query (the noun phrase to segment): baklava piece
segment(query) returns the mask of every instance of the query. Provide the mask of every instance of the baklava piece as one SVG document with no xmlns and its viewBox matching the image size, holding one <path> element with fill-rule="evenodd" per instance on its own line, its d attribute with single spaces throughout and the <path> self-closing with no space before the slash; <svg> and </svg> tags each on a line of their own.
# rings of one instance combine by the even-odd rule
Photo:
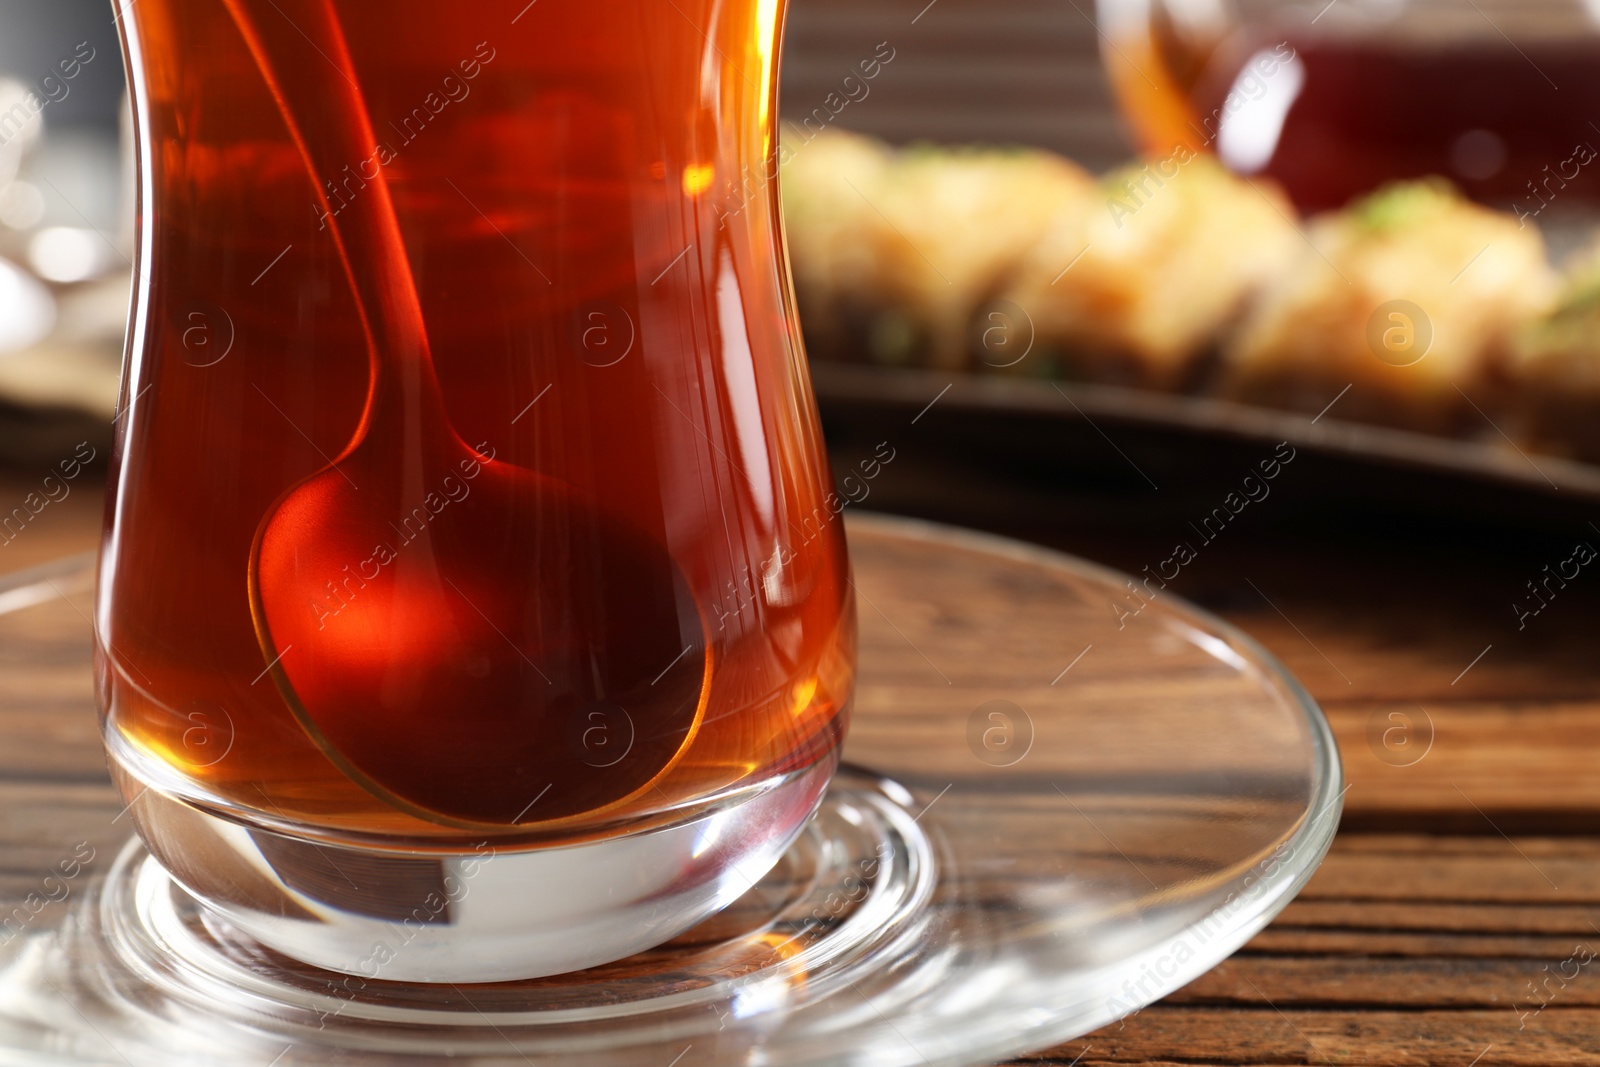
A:
<svg viewBox="0 0 1600 1067">
<path fill-rule="evenodd" d="M 890 365 L 918 364 L 948 369 L 968 367 L 975 345 L 997 350 L 1013 340 L 972 328 L 983 307 L 1061 205 L 1089 198 L 1094 180 L 1074 163 L 1036 150 L 914 147 L 896 153 L 867 138 L 830 130 L 788 150 L 782 177 L 791 259 L 808 340 L 845 357 L 864 344 L 867 360 Z"/>
<path fill-rule="evenodd" d="M 877 140 L 831 129 L 799 143 L 785 141 L 781 150 L 781 186 L 787 242 L 800 319 L 813 356 L 832 362 L 862 358 L 861 343 L 885 298 L 882 259 L 879 250 L 885 241 L 886 221 L 872 206 L 872 199 L 882 199 L 882 189 L 893 153 Z"/>
<path fill-rule="evenodd" d="M 881 246 L 890 312 L 908 315 L 925 341 L 925 365 L 943 369 L 1005 365 L 1022 358 L 1030 342 L 1028 326 L 1002 308 L 987 306 L 1054 216 L 1064 210 L 1081 210 L 1094 199 L 1094 178 L 1076 165 L 1053 154 L 1030 149 L 942 148 L 915 146 L 900 153 L 878 204 L 892 232 Z"/>
<path fill-rule="evenodd" d="M 1063 204 L 1008 286 L 1004 298 L 1018 305 L 1033 322 L 1038 353 L 1033 372 L 1172 390 L 1192 388 L 1203 375 L 1219 335 L 1238 318 L 1249 296 L 1291 260 L 1298 242 L 1291 206 L 1272 182 L 1237 179 L 1212 159 L 1184 151 L 1179 155 L 1126 167 L 1102 177 L 1090 202 Z"/>
<path fill-rule="evenodd" d="M 1512 397 L 1510 422 L 1539 451 L 1600 463 L 1600 248 L 1596 249 L 1575 264 L 1554 311 L 1523 328 L 1505 372 Z"/>
<path fill-rule="evenodd" d="M 1550 307 L 1559 285 L 1536 227 L 1520 228 L 1515 217 L 1468 202 L 1441 180 L 1391 184 L 1341 211 L 1314 218 L 1292 264 L 1269 282 L 1226 347 L 1224 392 L 1243 400 L 1315 413 L 1352 386 L 1338 402 L 1337 417 L 1450 434 L 1490 429 L 1472 404 L 1486 405 L 1495 368 L 1508 358 L 1518 329 Z"/>
</svg>

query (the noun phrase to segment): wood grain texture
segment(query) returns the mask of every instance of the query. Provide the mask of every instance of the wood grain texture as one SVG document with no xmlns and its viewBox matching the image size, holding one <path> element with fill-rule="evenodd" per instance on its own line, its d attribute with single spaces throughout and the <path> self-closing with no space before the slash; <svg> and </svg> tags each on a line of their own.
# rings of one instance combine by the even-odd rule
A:
<svg viewBox="0 0 1600 1067">
<path fill-rule="evenodd" d="M 1298 673 L 1329 710 L 1349 778 L 1346 825 L 1321 871 L 1280 918 L 1225 964 L 1120 1024 L 1017 1061 L 1030 1064 L 1321 1064 L 1426 1065 L 1600 1063 L 1600 976 L 1589 963 L 1567 981 L 1559 976 L 1580 945 L 1600 950 L 1600 732 L 1600 659 L 1593 652 L 1600 591 L 1577 588 L 1540 621 L 1542 632 L 1520 634 L 1498 612 L 1527 572 L 1537 571 L 1537 546 L 1493 536 L 1435 543 L 1425 531 L 1410 540 L 1385 529 L 1357 534 L 1321 520 L 1267 525 L 1216 545 L 1180 590 L 1245 628 Z M 93 718 L 84 714 L 91 680 L 45 651 L 90 642 L 87 618 L 58 612 L 55 629 L 0 644 L 0 673 L 24 667 L 38 685 L 36 709 L 0 720 L 0 901 L 21 901 L 81 841 L 96 851 L 90 869 L 102 869 L 128 831 L 117 799 L 106 783 Z M 1059 504 L 954 480 L 925 512 L 992 525 L 1134 570 L 1162 545 L 1163 517 L 1124 518 L 1071 501 Z M 86 487 L 0 554 L 0 569 L 15 569 L 94 544 L 100 508 Z M 1395 766 L 1368 739 L 1369 722 L 1421 706 L 1434 722 L 1434 746 L 1413 766 Z M 928 686 L 928 663 L 910 654 L 879 658 L 909 697 Z M 878 481 L 884 502 L 895 505 L 894 486 L 914 484 L 916 441 L 901 439 L 903 459 Z M 24 492 L 29 475 L 0 475 L 0 495 Z M 1033 649 L 989 668 L 1001 673 L 1026 666 Z M 900 704 L 887 677 L 872 699 Z M 1492 642 L 1494 649 L 1458 680 L 1473 655 Z M 908 719 L 901 743 L 914 743 L 918 724 Z M 1114 668 L 1096 684 L 1115 685 Z"/>
<path fill-rule="evenodd" d="M 1325 709 L 1339 741 L 1348 784 L 1341 834 L 1319 874 L 1277 920 L 1227 963 L 1129 1020 L 1026 1059 L 1029 1063 L 1467 1065 L 1600 1063 L 1600 972 L 1567 961 L 1600 949 L 1600 673 L 1600 578 L 1584 574 L 1522 628 L 1510 605 L 1527 597 L 1526 584 L 1577 540 L 1598 538 L 1594 508 L 1572 500 L 1562 506 L 1466 483 L 1453 487 L 1307 453 L 1278 481 L 1271 500 L 1239 520 L 1172 584 L 1172 590 L 1243 627 L 1297 674 Z M 833 409 L 828 427 L 832 449 L 846 462 L 888 437 L 900 454 L 865 506 L 983 528 L 1064 549 L 1132 572 L 1166 556 L 1192 516 L 1205 513 L 1253 462 L 1253 453 L 1110 427 L 1016 433 L 1017 416 L 983 420 L 936 405 L 912 423 L 938 389 L 913 405 Z M 1421 756 L 1383 744 L 1396 712 L 1431 727 L 1432 743 Z M 1070 464 L 1047 452 L 1050 447 L 1075 450 Z"/>
<path fill-rule="evenodd" d="M 1600 577 L 1585 575 L 1526 620 L 1527 586 L 1575 540 L 1600 537 L 1595 508 L 1537 509 L 1509 494 L 1464 505 L 1394 500 L 1417 485 L 1307 457 L 1275 490 L 1275 499 L 1231 529 L 1172 588 L 1249 631 L 1292 669 L 1324 707 L 1341 747 L 1348 784 L 1343 832 L 1319 875 L 1281 917 L 1232 960 L 1130 1020 L 1025 1060 L 1033 1064 L 1290 1064 L 1459 1065 L 1600 1063 L 1600 977 L 1590 964 L 1568 981 L 1559 976 L 1579 945 L 1600 950 Z M 1128 155 L 1099 72 L 1091 5 L 940 0 L 911 24 L 926 0 L 866 5 L 815 0 L 793 5 L 783 111 L 802 115 L 826 92 L 840 62 L 869 41 L 890 40 L 898 53 L 868 99 L 841 114 L 841 124 L 893 140 L 1016 140 L 1046 146 L 1100 169 Z M 1002 417 L 982 424 L 937 409 L 918 415 L 937 389 L 902 413 L 868 409 L 829 426 L 830 441 L 844 461 L 888 437 L 903 456 L 866 506 L 1011 533 L 1137 572 L 1187 536 L 1187 519 L 1207 512 L 1238 475 L 1182 457 L 1183 441 L 1087 427 L 1020 438 Z M 1082 457 L 1067 474 L 1039 449 L 1069 447 Z"/>
</svg>

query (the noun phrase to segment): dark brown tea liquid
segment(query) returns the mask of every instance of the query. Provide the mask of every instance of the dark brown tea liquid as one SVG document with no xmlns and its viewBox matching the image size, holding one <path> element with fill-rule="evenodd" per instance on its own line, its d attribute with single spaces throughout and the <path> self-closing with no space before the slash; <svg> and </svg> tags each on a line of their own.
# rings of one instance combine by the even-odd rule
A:
<svg viewBox="0 0 1600 1067">
<path fill-rule="evenodd" d="M 132 778 L 238 817 L 338 833 L 447 840 L 513 835 L 569 839 L 645 825 L 835 757 L 853 684 L 854 620 L 843 538 L 792 318 L 771 169 L 778 0 L 735 6 L 704 0 L 512 0 L 455 6 L 412 0 L 141 0 L 127 15 L 146 124 L 139 132 L 148 211 L 100 585 L 101 694 L 113 757 Z"/>
</svg>

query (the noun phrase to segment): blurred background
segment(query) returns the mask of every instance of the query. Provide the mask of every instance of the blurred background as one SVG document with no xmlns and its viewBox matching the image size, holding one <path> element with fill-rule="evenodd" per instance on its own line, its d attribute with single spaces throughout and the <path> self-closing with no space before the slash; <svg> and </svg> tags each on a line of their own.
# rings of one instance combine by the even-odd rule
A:
<svg viewBox="0 0 1600 1067">
<path fill-rule="evenodd" d="M 1473 582 L 1430 582 L 1419 612 L 1464 596 L 1445 616 L 1479 618 L 1503 645 L 1524 633 L 1499 634 L 1531 566 L 1590 529 L 1600 478 L 1587 428 L 1600 427 L 1600 329 L 1587 329 L 1597 289 L 1586 145 L 1600 140 L 1589 110 L 1596 23 L 1577 0 L 1327 0 L 1306 4 L 1210 0 L 793 0 L 781 81 L 784 184 L 800 308 L 835 470 L 848 470 L 888 437 L 901 457 L 859 505 L 1013 533 L 1137 571 L 1283 441 L 1299 452 L 1296 468 L 1184 577 L 1182 594 L 1243 621 L 1278 618 L 1238 574 L 1236 560 L 1273 561 L 1311 599 L 1328 593 L 1308 558 L 1345 557 L 1343 597 L 1366 584 L 1392 598 L 1418 569 L 1466 568 Z M 61 456 L 92 449 L 86 475 L 0 547 L 0 571 L 92 546 L 112 431 L 132 247 L 132 204 L 122 68 L 111 8 L 103 0 L 0 0 L 0 476 L 18 500 Z M 1394 296 L 1422 302 L 1411 334 L 1426 358 L 1372 347 L 1374 307 Z M 1554 608 L 1580 616 L 1581 586 Z M 1534 356 L 1524 338 L 1556 336 Z"/>
<path fill-rule="evenodd" d="M 123 71 L 111 5 L 104 0 L 0 0 L 0 259 L 0 458 L 20 463 L 61 454 L 67 438 L 109 443 L 124 300 L 120 293 L 131 258 L 131 180 L 123 156 Z M 1100 168 L 1128 154 L 1100 68 L 1093 25 L 1068 5 L 1031 1 L 981 5 L 958 0 L 941 0 L 942 10 L 911 25 L 904 10 L 815 0 L 793 4 L 783 94 L 803 114 L 825 98 L 880 42 L 915 32 L 916 42 L 892 61 L 892 74 L 873 83 L 871 104 L 847 116 L 850 128 L 902 140 L 1031 142 L 1073 154 Z M 93 55 L 65 79 L 57 64 L 81 54 Z"/>
<path fill-rule="evenodd" d="M 1238 444 L 1288 439 L 1348 463 L 1382 496 L 1398 471 L 1401 500 L 1417 495 L 1404 473 L 1426 469 L 1429 501 L 1463 482 L 1532 492 L 1570 485 L 1600 495 L 1600 328 L 1600 247 L 1594 243 L 1600 77 L 1592 72 L 1597 25 L 1582 0 L 1337 0 L 1297 4 L 1266 0 L 796 0 L 790 5 L 782 88 L 782 154 L 794 275 L 819 394 L 838 435 L 941 391 L 965 450 L 998 447 L 1013 460 L 1050 452 L 1057 481 L 1150 480 L 1099 455 L 1100 430 L 1118 427 L 1160 467 L 1223 464 Z M 121 63 L 110 6 L 98 0 L 0 0 L 0 460 L 41 461 L 80 439 L 108 444 L 133 226 Z M 999 441 L 986 424 L 997 416 L 1010 427 Z"/>
<path fill-rule="evenodd" d="M 109 441 L 107 430 L 115 404 L 120 324 L 126 314 L 131 238 L 131 178 L 123 149 L 124 85 L 120 48 L 107 4 L 88 0 L 0 1 L 0 456 L 19 463 L 61 454 L 79 440 Z"/>
<path fill-rule="evenodd" d="M 793 0 L 781 84 L 784 179 L 801 316 L 836 470 L 847 470 L 890 435 L 901 458 L 861 505 L 1013 533 L 1137 570 L 1283 440 L 1307 458 L 1186 577 L 1182 594 L 1224 612 L 1265 610 L 1228 561 L 1277 559 L 1292 583 L 1316 585 L 1301 561 L 1331 551 L 1351 556 L 1348 581 L 1400 589 L 1422 553 L 1431 572 L 1449 557 L 1473 572 L 1472 593 L 1430 584 L 1429 601 L 1463 594 L 1498 633 L 1530 567 L 1586 530 L 1600 486 L 1592 436 L 1600 389 L 1591 193 L 1594 18 L 1577 0 L 1336 0 L 1305 4 L 1236 0 Z M 132 205 L 122 69 L 111 8 L 101 0 L 0 0 L 0 469 L 15 498 L 80 443 L 95 452 L 86 477 L 0 550 L 3 571 L 91 545 L 113 420 L 132 247 Z M 1412 300 L 1405 323 L 1423 356 L 1374 348 L 1373 318 L 1391 297 Z"/>
</svg>

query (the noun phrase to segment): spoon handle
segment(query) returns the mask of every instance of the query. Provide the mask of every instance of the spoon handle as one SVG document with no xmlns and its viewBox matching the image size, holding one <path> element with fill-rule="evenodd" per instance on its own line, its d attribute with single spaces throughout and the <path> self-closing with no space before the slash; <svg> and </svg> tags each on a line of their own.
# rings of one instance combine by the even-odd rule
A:
<svg viewBox="0 0 1600 1067">
<path fill-rule="evenodd" d="M 349 49 L 332 0 L 223 0 L 270 90 L 306 168 L 317 199 L 319 215 L 331 234 L 353 293 L 369 347 L 371 377 L 363 419 L 345 454 L 364 437 L 384 370 L 398 371 L 402 391 L 437 391 L 421 306 L 382 167 L 369 179 L 361 164 L 372 160 L 377 143 Z M 338 208 L 329 200 L 329 190 L 342 173 L 346 179 Z"/>
</svg>

